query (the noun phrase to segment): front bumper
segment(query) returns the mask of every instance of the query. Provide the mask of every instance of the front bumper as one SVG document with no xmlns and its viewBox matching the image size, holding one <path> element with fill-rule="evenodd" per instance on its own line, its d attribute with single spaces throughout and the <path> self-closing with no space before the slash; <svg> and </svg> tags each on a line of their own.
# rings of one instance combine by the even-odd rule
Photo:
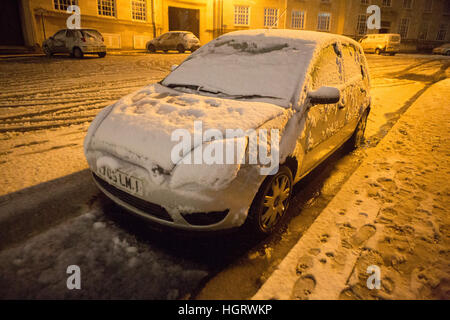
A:
<svg viewBox="0 0 450 320">
<path fill-rule="evenodd" d="M 150 221 L 169 227 L 183 230 L 202 231 L 210 231 L 236 228 L 244 223 L 250 206 L 264 176 L 259 175 L 259 169 L 254 166 L 243 166 L 234 180 L 223 190 L 218 191 L 210 190 L 194 191 L 182 188 L 170 189 L 167 182 L 158 185 L 152 181 L 147 170 L 142 167 L 114 158 L 120 165 L 121 170 L 137 175 L 143 182 L 144 192 L 143 196 L 133 195 L 123 190 L 109 184 L 95 175 L 96 169 L 96 158 L 105 156 L 104 152 L 94 151 L 87 151 L 87 157 L 89 165 L 94 174 L 94 181 L 104 194 L 120 206 Z M 209 220 L 205 215 L 214 215 Z"/>
</svg>

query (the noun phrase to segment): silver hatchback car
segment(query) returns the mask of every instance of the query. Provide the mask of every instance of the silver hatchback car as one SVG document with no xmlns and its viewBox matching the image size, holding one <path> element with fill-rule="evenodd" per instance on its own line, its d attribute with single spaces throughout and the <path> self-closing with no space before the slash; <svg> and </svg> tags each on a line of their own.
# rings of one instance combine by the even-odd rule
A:
<svg viewBox="0 0 450 320">
<path fill-rule="evenodd" d="M 159 83 L 151 84 L 123 98 L 100 112 L 90 126 L 85 140 L 84 151 L 95 181 L 101 190 L 114 201 L 132 212 L 162 225 L 185 230 L 218 230 L 246 226 L 259 235 L 269 234 L 281 225 L 286 215 L 294 184 L 298 182 L 347 141 L 354 148 L 362 143 L 371 101 L 368 69 L 364 53 L 359 43 L 347 37 L 319 32 L 291 30 L 249 30 L 227 33 L 210 42 L 192 54 Z"/>
<path fill-rule="evenodd" d="M 50 57 L 55 53 L 67 53 L 76 58 L 82 58 L 86 54 L 96 54 L 102 58 L 106 56 L 106 47 L 103 36 L 97 30 L 91 29 L 64 29 L 57 32 L 51 37 L 44 41 L 42 47 L 45 54 Z"/>
<path fill-rule="evenodd" d="M 146 47 L 149 52 L 156 52 L 157 50 L 161 50 L 165 52 L 169 50 L 176 50 L 180 53 L 184 53 L 185 51 L 189 51 L 193 52 L 200 47 L 200 42 L 198 38 L 192 33 L 187 31 L 172 31 L 163 34 L 160 36 L 147 42 Z"/>
</svg>

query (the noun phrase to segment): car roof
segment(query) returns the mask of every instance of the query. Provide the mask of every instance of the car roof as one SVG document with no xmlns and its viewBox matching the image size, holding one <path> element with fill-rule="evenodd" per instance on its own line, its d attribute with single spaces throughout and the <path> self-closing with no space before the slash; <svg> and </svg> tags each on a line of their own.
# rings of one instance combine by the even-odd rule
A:
<svg viewBox="0 0 450 320">
<path fill-rule="evenodd" d="M 360 46 L 358 42 L 348 37 L 336 34 L 322 32 L 301 30 L 283 29 L 251 29 L 253 30 L 235 31 L 222 35 L 217 39 L 238 38 L 250 38 L 254 37 L 261 41 L 263 39 L 267 39 L 267 41 L 285 39 L 289 45 L 295 45 L 296 47 L 309 46 L 313 45 L 317 49 L 324 47 L 331 43 L 338 41 L 346 43 L 351 43 L 358 47 Z"/>
</svg>

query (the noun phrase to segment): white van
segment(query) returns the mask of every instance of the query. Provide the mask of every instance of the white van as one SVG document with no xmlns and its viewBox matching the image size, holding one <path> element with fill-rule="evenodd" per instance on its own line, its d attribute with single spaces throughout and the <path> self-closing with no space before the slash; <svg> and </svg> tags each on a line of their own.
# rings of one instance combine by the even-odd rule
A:
<svg viewBox="0 0 450 320">
<path fill-rule="evenodd" d="M 389 53 L 390 55 L 394 55 L 399 52 L 400 46 L 401 36 L 398 34 L 369 34 L 360 39 L 359 41 L 365 53 L 374 53 L 378 54 L 385 53 Z"/>
</svg>

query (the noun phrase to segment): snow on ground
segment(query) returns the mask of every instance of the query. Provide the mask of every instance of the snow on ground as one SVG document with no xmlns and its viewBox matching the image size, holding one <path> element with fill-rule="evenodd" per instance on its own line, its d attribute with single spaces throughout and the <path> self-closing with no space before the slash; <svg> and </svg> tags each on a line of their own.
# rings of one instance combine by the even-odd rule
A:
<svg viewBox="0 0 450 320">
<path fill-rule="evenodd" d="M 78 217 L 69 220 L 50 230 L 35 237 L 30 241 L 11 249 L 0 252 L 1 269 L 0 276 L 0 299 L 151 299 L 177 299 L 191 293 L 208 273 L 202 267 L 178 257 L 167 254 L 150 244 L 137 241 L 135 237 L 117 226 L 98 209 L 94 209 Z M 66 283 L 68 276 L 66 270 L 69 265 L 78 265 L 81 271 L 81 290 L 68 290 Z"/>
<path fill-rule="evenodd" d="M 0 196 L 86 168 L 82 146 L 88 123 L 103 106 L 160 78 L 167 73 L 171 64 L 180 63 L 186 55 L 144 55 L 75 61 L 71 59 L 59 57 L 49 60 L 42 58 L 25 58 L 16 60 L 0 61 L 0 118 L 3 117 L 0 126 L 0 178 L 3 182 L 0 187 Z M 138 241 L 99 213 L 95 211 L 62 224 L 56 228 L 29 240 L 18 247 L 0 252 L 0 287 L 9 289 L 4 295 L 19 297 L 83 297 L 88 294 L 94 297 L 143 297 L 164 298 L 182 297 L 204 278 L 205 269 L 172 253 L 154 247 L 152 243 Z M 414 100 L 415 93 L 441 75 L 448 59 L 444 57 L 403 55 L 392 57 L 368 55 L 369 66 L 372 77 L 372 94 L 374 101 L 368 127 L 368 135 L 373 139 L 390 118 L 392 110 L 396 111 Z M 79 262 L 92 282 L 82 280 L 82 285 L 92 289 L 87 293 L 69 293 L 65 290 L 66 264 Z M 140 263 L 130 269 L 128 264 L 132 257 L 148 264 L 145 270 Z M 147 279 L 152 279 L 156 287 L 144 288 Z M 423 65 L 432 68 L 418 78 Z M 236 282 L 225 277 L 226 286 L 235 286 Z M 99 104 L 88 104 L 96 99 L 100 100 Z M 326 185 L 336 183 L 333 177 Z M 50 110 L 56 105 L 61 111 Z M 163 287 L 161 278 L 168 282 Z M 116 272 L 121 276 L 110 278 Z M 138 247 L 138 253 L 133 249 L 127 247 Z"/>
<path fill-rule="evenodd" d="M 120 98 L 150 83 L 161 79 L 168 71 L 172 64 L 180 63 L 187 55 L 151 55 L 146 54 L 138 56 L 108 56 L 104 59 L 92 58 L 77 60 L 62 56 L 57 56 L 51 59 L 40 57 L 0 60 L 0 149 L 0 178 L 2 182 L 0 189 L 0 196 L 79 171 L 87 167 L 82 148 L 87 127 L 99 110 Z"/>
<path fill-rule="evenodd" d="M 450 190 L 447 183 L 450 172 L 449 152 L 450 118 L 447 107 L 450 90 L 450 79 L 432 85 L 409 109 L 376 148 L 369 150 L 365 162 L 361 165 L 282 262 L 273 274 L 253 298 L 260 299 L 450 299 L 450 257 L 449 253 L 450 239 L 450 221 L 448 215 Z M 368 277 L 367 266 L 375 265 L 381 268 L 381 289 L 369 290 L 366 285 Z"/>
</svg>

